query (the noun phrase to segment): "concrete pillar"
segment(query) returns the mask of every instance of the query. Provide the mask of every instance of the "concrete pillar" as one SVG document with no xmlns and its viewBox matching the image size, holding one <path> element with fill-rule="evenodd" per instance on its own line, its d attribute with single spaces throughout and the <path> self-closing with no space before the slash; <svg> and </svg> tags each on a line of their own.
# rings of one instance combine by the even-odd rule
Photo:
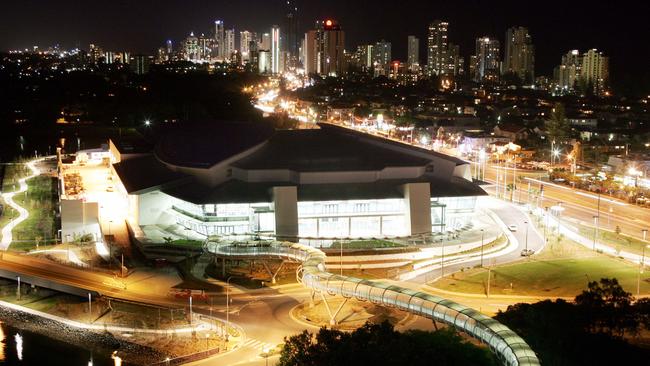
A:
<svg viewBox="0 0 650 366">
<path fill-rule="evenodd" d="M 275 211 L 275 218 L 276 236 L 279 240 L 296 241 L 298 236 L 298 224 L 297 201 L 297 187 L 293 186 L 289 186 L 285 187 L 273 187 L 273 195 Z"/>
<path fill-rule="evenodd" d="M 405 214 L 407 230 L 407 235 L 412 235 L 431 234 L 431 220 L 430 183 L 410 183 L 403 186 L 405 205 Z"/>
</svg>

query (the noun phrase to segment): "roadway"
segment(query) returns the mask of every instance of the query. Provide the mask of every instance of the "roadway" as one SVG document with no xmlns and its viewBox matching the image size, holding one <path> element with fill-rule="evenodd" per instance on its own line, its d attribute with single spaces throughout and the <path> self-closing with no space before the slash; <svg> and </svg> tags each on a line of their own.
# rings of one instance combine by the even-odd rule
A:
<svg viewBox="0 0 650 366">
<path fill-rule="evenodd" d="M 594 226 L 594 217 L 600 215 L 599 227 L 612 231 L 618 226 L 623 234 L 642 240 L 642 230 L 650 228 L 650 210 L 604 195 L 600 195 L 600 205 L 597 194 L 576 189 L 558 184 L 540 180 L 546 173 L 517 170 L 517 177 L 524 177 L 524 182 L 518 180 L 517 190 L 513 195 L 515 200 L 524 203 L 534 199 L 534 195 L 528 196 L 529 181 L 531 187 L 538 191 L 543 184 L 543 196 L 539 202 L 540 207 L 554 206 L 561 202 L 564 209 L 562 216 L 574 219 L 578 222 L 588 226 Z M 488 165 L 485 171 L 485 181 L 496 184 L 497 172 L 496 166 Z M 499 192 L 503 193 L 504 169 L 500 168 Z M 514 169 L 508 169 L 506 175 L 506 182 L 511 185 L 514 173 Z M 488 192 L 494 194 L 497 187 L 489 187 Z"/>
<path fill-rule="evenodd" d="M 524 249 L 532 250 L 536 253 L 542 250 L 545 242 L 543 236 L 537 230 L 531 222 L 529 217 L 522 208 L 514 204 L 495 199 L 489 198 L 483 201 L 488 209 L 495 213 L 503 222 L 507 226 L 515 225 L 518 229 L 513 232 L 507 233 L 516 244 L 516 249 L 505 252 L 501 252 L 499 256 L 485 255 L 483 259 L 483 266 L 493 266 L 505 264 L 524 259 L 521 254 Z M 480 257 L 474 257 L 462 261 L 446 264 L 443 266 L 438 265 L 428 273 L 416 277 L 411 282 L 420 284 L 432 282 L 438 279 L 442 275 L 447 276 L 464 268 L 473 267 L 482 263 Z"/>
</svg>

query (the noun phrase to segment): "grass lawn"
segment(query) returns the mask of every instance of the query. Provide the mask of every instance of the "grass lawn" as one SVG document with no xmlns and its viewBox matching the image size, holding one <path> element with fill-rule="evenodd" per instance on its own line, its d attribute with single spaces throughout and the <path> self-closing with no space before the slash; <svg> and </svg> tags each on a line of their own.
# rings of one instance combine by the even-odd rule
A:
<svg viewBox="0 0 650 366">
<path fill-rule="evenodd" d="M 0 197 L 0 202 L 3 206 L 2 212 L 0 214 L 0 228 L 2 228 L 10 221 L 15 217 L 18 215 L 17 211 L 12 208 L 13 207 L 8 206 L 4 200 L 4 198 Z"/>
<path fill-rule="evenodd" d="M 55 218 L 55 213 L 57 205 L 56 184 L 56 179 L 49 176 L 38 176 L 28 180 L 28 190 L 24 193 L 19 194 L 14 197 L 14 201 L 29 211 L 29 217 L 18 225 L 13 231 L 14 239 L 15 242 L 10 245 L 10 249 L 15 250 L 27 250 L 36 246 L 36 240 L 41 244 L 50 244 L 55 240 L 56 236 L 57 224 Z"/>
<path fill-rule="evenodd" d="M 170 242 L 169 245 L 173 245 L 183 247 L 188 247 L 201 248 L 204 242 L 203 241 L 184 239 L 178 239 Z"/>
<path fill-rule="evenodd" d="M 12 192 L 18 189 L 18 180 L 23 177 L 27 176 L 32 172 L 23 164 L 11 164 L 5 166 L 3 179 L 2 180 L 2 193 Z"/>
<path fill-rule="evenodd" d="M 567 297 L 573 297 L 586 288 L 588 280 L 598 280 L 602 278 L 617 278 L 627 292 L 636 293 L 638 266 L 629 264 L 620 260 L 600 256 L 591 258 L 569 259 L 562 259 L 542 261 L 531 260 L 530 262 L 499 267 L 492 269 L 491 276 L 490 293 L 506 295 L 531 295 Z M 475 269 L 463 274 L 458 274 L 453 278 L 447 278 L 436 283 L 436 287 L 452 291 L 472 293 L 485 293 L 487 282 L 487 269 Z M 641 293 L 650 293 L 650 268 L 641 275 Z"/>
<path fill-rule="evenodd" d="M 344 249 L 366 249 L 383 248 L 387 248 L 404 247 L 404 245 L 397 243 L 389 241 L 383 240 L 353 240 L 355 241 L 343 242 L 334 242 L 330 248 L 335 249 L 340 249 L 342 244 Z"/>
<path fill-rule="evenodd" d="M 587 249 L 566 239 L 558 241 L 556 237 L 551 237 L 547 246 L 541 253 L 521 262 L 491 268 L 490 294 L 509 295 L 519 295 L 561 297 L 574 297 L 580 293 L 586 288 L 588 281 L 595 281 L 605 277 L 612 278 L 617 278 L 626 291 L 636 294 L 639 266 L 634 264 L 602 254 L 594 253 Z M 431 285 L 445 290 L 468 293 L 485 294 L 487 285 L 487 270 L 483 268 L 478 268 L 458 273 L 435 282 Z M 641 276 L 641 294 L 650 294 L 650 268 L 647 268 Z"/>
<path fill-rule="evenodd" d="M 648 244 L 638 239 L 622 234 L 616 234 L 616 232 L 607 230 L 599 229 L 598 238 L 598 242 L 608 245 L 620 250 L 641 254 L 644 246 Z M 581 235 L 587 238 L 593 238 L 595 232 L 595 228 L 579 225 L 579 230 Z"/>
</svg>

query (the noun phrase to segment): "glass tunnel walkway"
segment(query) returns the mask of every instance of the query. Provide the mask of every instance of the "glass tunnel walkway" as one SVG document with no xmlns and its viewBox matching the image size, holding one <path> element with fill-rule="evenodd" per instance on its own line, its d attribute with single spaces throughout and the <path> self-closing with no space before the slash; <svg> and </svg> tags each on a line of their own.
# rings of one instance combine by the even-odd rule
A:
<svg viewBox="0 0 650 366">
<path fill-rule="evenodd" d="M 244 259 L 252 257 L 265 258 L 288 259 L 302 263 L 297 273 L 297 278 L 300 283 L 318 292 L 370 301 L 379 305 L 398 308 L 436 321 L 445 323 L 475 338 L 489 347 L 505 365 L 541 365 L 535 353 L 521 337 L 501 323 L 473 309 L 444 298 L 378 281 L 372 281 L 353 277 L 336 275 L 325 271 L 325 253 L 320 250 L 300 244 L 284 242 L 276 242 L 272 244 L 250 244 L 238 243 L 228 244 L 207 242 L 204 247 L 208 252 L 221 257 Z"/>
</svg>

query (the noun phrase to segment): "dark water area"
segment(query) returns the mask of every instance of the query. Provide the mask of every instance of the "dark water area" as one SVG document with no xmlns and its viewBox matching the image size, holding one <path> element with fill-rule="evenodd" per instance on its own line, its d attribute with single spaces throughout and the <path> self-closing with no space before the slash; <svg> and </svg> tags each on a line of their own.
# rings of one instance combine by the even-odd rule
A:
<svg viewBox="0 0 650 366">
<path fill-rule="evenodd" d="M 22 157 L 26 158 L 30 157 L 56 154 L 57 147 L 62 147 L 65 153 L 74 153 L 79 150 L 97 148 L 107 143 L 109 137 L 119 136 L 121 132 L 126 135 L 127 131 L 121 131 L 116 128 L 89 125 L 87 126 L 60 126 L 38 127 L 0 127 L 0 162 L 10 162 Z"/>
<path fill-rule="evenodd" d="M 85 348 L 81 345 L 75 345 L 50 338 L 46 336 L 29 331 L 16 328 L 0 321 L 0 365 L 58 365 L 81 366 L 110 366 L 115 365 L 115 361 L 111 358 L 111 353 L 107 350 L 93 350 Z"/>
</svg>

